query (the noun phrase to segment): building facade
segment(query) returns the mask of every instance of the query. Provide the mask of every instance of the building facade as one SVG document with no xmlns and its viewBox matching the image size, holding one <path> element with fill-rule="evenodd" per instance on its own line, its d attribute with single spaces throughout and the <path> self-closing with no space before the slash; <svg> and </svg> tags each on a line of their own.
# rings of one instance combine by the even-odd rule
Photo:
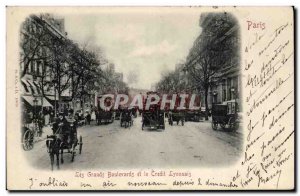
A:
<svg viewBox="0 0 300 196">
<path fill-rule="evenodd" d="M 53 60 L 52 55 L 50 40 L 59 40 L 62 44 L 66 39 L 66 33 L 64 27 L 64 20 L 55 18 L 49 14 L 43 14 L 39 15 L 31 15 L 25 19 L 20 30 L 20 59 L 21 87 L 22 97 L 21 101 L 24 109 L 33 111 L 34 113 L 43 111 L 46 108 L 57 108 L 57 110 L 62 110 L 67 103 L 61 102 L 62 97 L 69 97 L 69 89 L 67 89 L 61 93 L 61 97 L 60 98 L 56 92 L 55 86 L 53 81 L 55 77 L 55 73 L 51 69 L 49 61 Z M 61 78 L 61 83 L 66 82 L 67 78 Z M 64 66 L 68 66 L 66 63 Z"/>
</svg>

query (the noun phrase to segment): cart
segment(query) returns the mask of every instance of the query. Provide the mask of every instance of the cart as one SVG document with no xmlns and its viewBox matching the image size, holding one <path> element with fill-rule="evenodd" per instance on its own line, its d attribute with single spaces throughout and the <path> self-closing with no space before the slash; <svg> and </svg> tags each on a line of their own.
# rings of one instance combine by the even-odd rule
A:
<svg viewBox="0 0 300 196">
<path fill-rule="evenodd" d="M 127 109 L 123 109 L 121 112 L 120 119 L 120 125 L 121 127 L 125 127 L 125 128 L 129 127 L 133 125 L 133 121 L 132 114 L 131 110 Z"/>
<path fill-rule="evenodd" d="M 181 125 L 184 126 L 185 118 L 185 112 L 183 111 L 176 111 L 172 110 L 174 111 L 170 111 L 168 115 L 168 119 L 169 125 L 173 126 L 173 122 L 176 122 L 177 124 L 178 126 L 180 121 L 181 123 Z"/>
<path fill-rule="evenodd" d="M 99 110 L 97 118 L 97 125 L 103 124 L 103 123 L 105 124 L 114 122 L 114 112 L 111 110 L 106 111 L 102 110 Z"/>
<path fill-rule="evenodd" d="M 151 129 L 160 129 L 164 130 L 165 128 L 164 111 L 160 110 L 156 110 L 154 111 L 144 111 L 142 114 L 142 130 L 147 127 Z"/>
<path fill-rule="evenodd" d="M 54 130 L 54 134 L 53 134 L 49 136 L 47 135 L 46 143 L 47 149 L 48 154 L 49 152 L 51 168 L 53 171 L 54 165 L 54 160 L 56 156 L 56 165 L 59 170 L 59 163 L 63 164 L 64 162 L 64 158 L 62 154 L 67 153 L 71 154 L 71 162 L 73 162 L 77 154 L 81 154 L 83 145 L 82 136 L 77 137 L 76 126 L 76 120 L 69 120 L 68 123 L 68 132 L 67 134 L 63 134 L 63 124 L 59 124 L 57 130 Z"/>
<path fill-rule="evenodd" d="M 238 105 L 236 102 L 228 102 L 224 104 L 214 104 L 212 107 L 212 128 L 213 130 L 217 130 L 219 125 L 225 130 L 235 131 L 236 130 L 239 128 L 239 120 L 237 111 Z"/>
</svg>

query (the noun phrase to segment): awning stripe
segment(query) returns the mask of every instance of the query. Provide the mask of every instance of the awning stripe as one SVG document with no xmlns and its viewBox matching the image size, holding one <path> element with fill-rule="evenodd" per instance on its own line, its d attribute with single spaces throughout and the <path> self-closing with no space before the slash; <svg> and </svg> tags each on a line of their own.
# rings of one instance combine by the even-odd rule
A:
<svg viewBox="0 0 300 196">
<path fill-rule="evenodd" d="M 36 94 L 34 88 L 34 86 L 28 81 L 30 80 L 26 80 L 27 84 L 28 83 L 33 95 Z"/>
<path fill-rule="evenodd" d="M 34 81 L 33 82 L 36 88 L 37 93 L 40 94 L 41 94 L 41 92 L 38 84 Z"/>
<path fill-rule="evenodd" d="M 26 84 L 22 81 L 21 82 L 21 83 L 26 92 L 26 93 L 30 93 L 30 92 Z"/>
</svg>

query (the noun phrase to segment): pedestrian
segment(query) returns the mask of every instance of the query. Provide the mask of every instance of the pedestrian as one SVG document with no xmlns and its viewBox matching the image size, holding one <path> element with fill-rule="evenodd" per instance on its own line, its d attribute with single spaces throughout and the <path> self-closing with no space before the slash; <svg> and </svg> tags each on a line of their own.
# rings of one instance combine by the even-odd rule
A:
<svg viewBox="0 0 300 196">
<path fill-rule="evenodd" d="M 86 117 L 85 115 L 86 120 L 86 124 L 90 125 L 91 117 L 90 113 L 87 111 L 86 112 Z"/>
<path fill-rule="evenodd" d="M 50 118 L 50 123 L 53 123 L 54 121 L 54 112 L 52 107 L 51 107 L 49 112 Z"/>
<path fill-rule="evenodd" d="M 39 128 L 38 132 L 38 136 L 41 137 L 43 132 L 43 129 L 45 122 L 44 116 L 42 112 L 40 112 L 37 118 L 38 122 L 38 130 Z"/>
<path fill-rule="evenodd" d="M 96 120 L 96 116 L 95 111 L 94 109 L 91 114 L 91 121 Z"/>
<path fill-rule="evenodd" d="M 49 125 L 50 121 L 50 118 L 49 109 L 47 106 L 44 110 L 45 124 L 45 126 Z"/>
</svg>

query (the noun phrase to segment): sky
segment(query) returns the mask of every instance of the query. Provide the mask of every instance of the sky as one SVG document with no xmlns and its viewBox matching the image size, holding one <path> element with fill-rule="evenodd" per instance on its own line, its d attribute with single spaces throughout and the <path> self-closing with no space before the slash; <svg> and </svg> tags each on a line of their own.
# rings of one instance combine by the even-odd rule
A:
<svg viewBox="0 0 300 196">
<path fill-rule="evenodd" d="M 199 25 L 200 12 L 168 13 L 163 11 L 157 12 L 128 12 L 124 13 L 120 12 L 102 12 L 89 14 L 85 13 L 70 14 L 63 16 L 65 19 L 65 28 L 69 38 L 81 44 L 93 45 L 102 48 L 107 59 L 115 65 L 116 72 L 123 72 L 124 81 L 128 83 L 130 87 L 144 89 L 149 89 L 161 79 L 162 74 L 175 69 L 175 65 L 181 62 L 184 62 L 189 51 L 192 46 L 194 41 L 201 31 Z"/>
</svg>

